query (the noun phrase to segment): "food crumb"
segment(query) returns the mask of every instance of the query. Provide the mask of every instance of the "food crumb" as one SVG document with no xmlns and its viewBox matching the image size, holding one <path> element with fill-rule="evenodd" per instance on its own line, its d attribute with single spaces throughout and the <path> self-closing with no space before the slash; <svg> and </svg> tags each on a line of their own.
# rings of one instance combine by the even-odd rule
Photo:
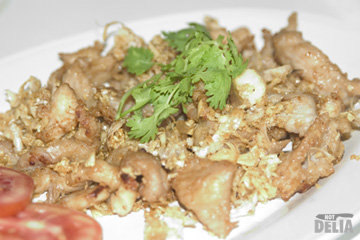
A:
<svg viewBox="0 0 360 240">
<path fill-rule="evenodd" d="M 149 240 L 164 240 L 167 238 L 168 234 L 168 229 L 169 231 L 167 224 L 163 221 L 161 221 L 159 217 L 155 212 L 156 211 L 146 211 L 144 212 L 145 220 L 145 226 L 144 239 Z"/>
<path fill-rule="evenodd" d="M 350 156 L 350 159 L 353 160 L 360 161 L 360 155 L 358 155 L 354 154 Z"/>
</svg>

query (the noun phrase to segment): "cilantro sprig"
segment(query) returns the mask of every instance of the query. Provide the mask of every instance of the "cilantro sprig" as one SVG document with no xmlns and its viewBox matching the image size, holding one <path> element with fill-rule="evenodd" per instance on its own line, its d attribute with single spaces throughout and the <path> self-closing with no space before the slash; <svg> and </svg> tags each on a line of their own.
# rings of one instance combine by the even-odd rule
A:
<svg viewBox="0 0 360 240">
<path fill-rule="evenodd" d="M 231 81 L 243 72 L 247 65 L 243 60 L 236 47 L 229 32 L 226 45 L 223 43 L 224 37 L 220 36 L 217 40 L 212 40 L 206 30 L 197 24 L 191 24 L 189 28 L 174 32 L 165 35 L 171 46 L 177 49 L 180 53 L 171 63 L 163 67 L 162 74 L 157 75 L 131 89 L 122 97 L 118 110 L 116 119 L 124 117 L 131 113 L 127 121 L 126 125 L 130 127 L 129 136 L 138 139 L 143 143 L 155 138 L 159 127 L 163 120 L 179 111 L 179 106 L 182 106 L 185 112 L 184 105 L 192 101 L 192 96 L 195 84 L 200 81 L 203 81 L 205 87 L 208 105 L 215 109 L 224 109 L 231 87 Z M 142 109 L 149 104 L 153 107 L 153 114 L 149 117 L 144 117 L 142 113 Z M 127 110 L 123 111 L 125 100 L 131 96 L 135 101 L 134 106 Z"/>
<path fill-rule="evenodd" d="M 178 51 L 181 52 L 185 50 L 185 47 L 189 39 L 193 37 L 193 35 L 197 32 L 201 32 L 209 38 L 210 38 L 210 35 L 206 29 L 205 26 L 195 23 L 189 23 L 189 27 L 175 32 L 162 32 L 162 33 L 165 37 L 165 38 L 169 43 L 169 45 Z"/>
<path fill-rule="evenodd" d="M 140 47 L 130 47 L 124 60 L 123 65 L 123 66 L 127 68 L 128 72 L 138 75 L 142 74 L 151 68 L 154 64 L 152 61 L 153 57 L 153 53 L 148 49 Z"/>
</svg>

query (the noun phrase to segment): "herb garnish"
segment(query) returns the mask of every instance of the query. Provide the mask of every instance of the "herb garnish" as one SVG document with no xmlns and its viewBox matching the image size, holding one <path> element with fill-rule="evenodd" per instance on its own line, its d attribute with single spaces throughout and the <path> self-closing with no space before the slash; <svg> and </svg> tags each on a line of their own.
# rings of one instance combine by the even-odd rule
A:
<svg viewBox="0 0 360 240">
<path fill-rule="evenodd" d="M 189 39 L 192 38 L 196 31 L 197 32 L 201 32 L 205 35 L 210 39 L 210 36 L 208 32 L 205 27 L 205 26 L 195 23 L 189 23 L 189 27 L 175 32 L 162 32 L 165 38 L 169 43 L 169 45 L 178 51 L 181 52 L 185 50 L 185 47 Z"/>
<path fill-rule="evenodd" d="M 169 116 L 178 112 L 180 105 L 186 113 L 183 105 L 192 101 L 191 97 L 194 89 L 194 85 L 199 81 L 203 81 L 208 98 L 207 101 L 212 108 L 217 109 L 224 109 L 231 87 L 231 81 L 243 72 L 247 65 L 243 60 L 236 47 L 229 32 L 226 45 L 223 43 L 224 37 L 220 36 L 217 40 L 212 40 L 208 32 L 201 25 L 195 24 L 190 24 L 190 28 L 184 29 L 177 32 L 164 33 L 167 41 L 181 53 L 169 64 L 163 67 L 161 75 L 157 75 L 131 89 L 122 97 L 117 114 L 116 119 L 123 117 L 130 113 L 133 113 L 127 121 L 126 125 L 130 127 L 129 136 L 138 139 L 143 143 L 155 138 L 159 125 Z M 125 101 L 131 95 L 135 101 L 135 105 L 127 111 L 122 112 Z M 153 115 L 149 117 L 144 117 L 141 110 L 145 106 L 150 103 L 153 108 Z"/>
<path fill-rule="evenodd" d="M 127 68 L 128 72 L 138 75 L 141 75 L 152 67 L 154 63 L 152 61 L 153 57 L 153 53 L 148 49 L 141 47 L 130 47 L 124 60 L 123 65 L 123 66 Z"/>
</svg>

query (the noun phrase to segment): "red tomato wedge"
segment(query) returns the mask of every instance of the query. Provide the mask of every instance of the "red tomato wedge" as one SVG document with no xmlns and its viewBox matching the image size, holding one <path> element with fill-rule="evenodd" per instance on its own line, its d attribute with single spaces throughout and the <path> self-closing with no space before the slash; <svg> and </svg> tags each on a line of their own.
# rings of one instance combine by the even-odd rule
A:
<svg viewBox="0 0 360 240">
<path fill-rule="evenodd" d="M 0 167 L 0 217 L 5 217 L 14 215 L 24 209 L 29 203 L 31 199 L 33 193 L 34 185 L 32 178 L 24 174 L 14 170 L 4 167 Z"/>
<path fill-rule="evenodd" d="M 26 209 L 15 216 L 4 218 L 0 218 L 0 239 L 4 239 L 38 240 L 102 240 L 102 230 L 100 225 L 91 217 L 83 213 L 70 209 L 55 205 L 37 203 L 28 205 Z"/>
</svg>

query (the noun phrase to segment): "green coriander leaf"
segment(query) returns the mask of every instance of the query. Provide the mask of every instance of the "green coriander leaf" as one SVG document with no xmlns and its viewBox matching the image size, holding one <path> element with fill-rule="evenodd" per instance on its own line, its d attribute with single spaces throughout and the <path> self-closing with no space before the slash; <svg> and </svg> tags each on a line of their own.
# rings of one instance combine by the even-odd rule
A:
<svg viewBox="0 0 360 240">
<path fill-rule="evenodd" d="M 164 120 L 168 118 L 170 116 L 178 112 L 179 109 L 177 108 L 166 106 L 164 106 L 163 109 L 160 109 L 162 110 L 158 112 L 160 112 L 158 116 L 158 122 L 160 123 Z"/>
<path fill-rule="evenodd" d="M 146 81 L 132 88 L 124 94 L 120 101 L 119 106 L 117 111 L 116 120 L 118 120 L 122 117 L 126 116 L 129 113 L 136 110 L 141 108 L 146 105 L 150 100 L 151 102 L 151 91 L 149 91 L 149 87 L 155 85 L 158 81 L 160 79 L 161 75 L 160 76 L 159 74 L 154 76 Z M 135 105 L 127 111 L 123 112 L 122 111 L 126 101 L 131 95 L 133 97 L 135 101 Z"/>
<path fill-rule="evenodd" d="M 153 57 L 153 53 L 148 49 L 140 47 L 130 47 L 124 60 L 123 65 L 123 66 L 127 68 L 128 72 L 138 75 L 141 75 L 152 67 L 154 63 L 152 61 Z"/>
<path fill-rule="evenodd" d="M 170 78 L 163 78 L 165 79 L 160 79 L 162 80 L 158 82 L 158 84 L 153 87 L 153 90 L 158 93 L 161 94 L 169 94 L 173 91 L 176 86 L 174 85 L 174 81 Z"/>
<path fill-rule="evenodd" d="M 169 42 L 170 46 L 181 52 L 185 50 L 185 47 L 187 43 L 196 32 L 201 32 L 206 38 L 210 39 L 210 35 L 206 29 L 205 26 L 195 23 L 190 23 L 188 28 L 183 29 L 179 31 L 173 32 L 163 32 L 165 39 Z"/>
<path fill-rule="evenodd" d="M 231 50 L 227 53 L 231 54 L 231 56 L 233 63 L 229 67 L 230 72 L 231 76 L 233 79 L 240 75 L 246 68 L 247 66 L 247 62 L 244 63 L 241 54 L 238 53 L 237 48 L 234 42 L 230 33 L 229 32 L 228 42 L 229 50 Z"/>
<path fill-rule="evenodd" d="M 201 32 L 205 34 L 209 39 L 210 37 L 210 35 L 205 26 L 197 23 L 192 22 L 188 24 L 190 25 L 188 26 L 190 26 L 196 30 L 197 32 Z"/>
<path fill-rule="evenodd" d="M 130 127 L 131 130 L 128 133 L 131 138 L 141 139 L 140 140 L 140 142 L 143 143 L 147 142 L 151 139 L 154 139 L 158 130 L 157 129 L 157 121 L 155 120 L 156 116 L 155 115 L 145 118 L 142 117 L 141 113 L 137 113 L 139 114 L 134 114 L 132 117 L 127 120 L 126 126 Z"/>
<path fill-rule="evenodd" d="M 212 68 L 214 69 L 209 69 L 205 72 L 203 73 L 203 77 L 205 85 L 206 94 L 208 97 L 207 102 L 209 102 L 210 107 L 214 108 L 215 109 L 222 109 L 225 107 L 227 98 L 229 94 L 231 86 L 231 78 L 228 74 L 226 70 L 217 68 Z"/>
<path fill-rule="evenodd" d="M 126 111 L 124 111 L 121 115 L 121 116 L 125 116 L 129 113 L 137 110 L 145 106 L 146 104 L 150 102 L 152 98 L 151 93 L 151 89 L 149 88 L 144 88 L 146 89 L 140 88 L 136 88 L 132 93 L 132 95 L 135 101 L 135 105 Z"/>
<path fill-rule="evenodd" d="M 214 46 L 209 46 L 208 51 L 206 51 L 203 57 L 204 59 L 204 66 L 206 66 L 206 68 L 215 68 L 224 69 L 225 71 L 227 64 L 227 60 L 224 55 L 224 51 L 220 49 L 218 45 L 212 45 Z"/>
</svg>

